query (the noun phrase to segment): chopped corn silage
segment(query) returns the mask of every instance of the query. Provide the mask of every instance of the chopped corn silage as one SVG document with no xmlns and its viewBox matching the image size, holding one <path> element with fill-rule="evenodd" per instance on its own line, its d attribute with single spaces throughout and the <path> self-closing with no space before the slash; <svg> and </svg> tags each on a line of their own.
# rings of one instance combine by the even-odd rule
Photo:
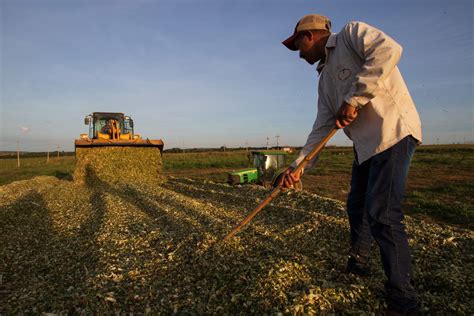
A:
<svg viewBox="0 0 474 316">
<path fill-rule="evenodd" d="M 172 178 L 161 186 L 137 185 L 111 185 L 104 182 L 87 182 L 83 185 L 50 177 L 40 177 L 0 187 L 0 314 L 38 313 L 73 314 L 111 313 L 192 314 L 321 314 L 330 313 L 381 314 L 384 308 L 383 289 L 384 276 L 378 255 L 374 252 L 372 263 L 375 272 L 372 278 L 364 279 L 343 273 L 349 244 L 348 224 L 342 203 L 307 193 L 290 191 L 277 198 L 234 238 L 227 243 L 218 243 L 220 239 L 269 193 L 265 189 L 254 186 L 231 187 L 224 184 Z M 423 311 L 442 314 L 470 314 L 474 309 L 472 297 L 473 271 L 473 232 L 443 225 L 434 224 L 407 217 L 406 222 L 414 257 L 415 279 Z"/>
<path fill-rule="evenodd" d="M 76 166 L 74 174 L 75 181 L 83 183 L 98 181 L 103 181 L 110 184 L 130 184 L 134 183 L 159 184 L 165 180 L 162 174 L 162 159 L 160 151 L 158 147 L 109 146 L 96 147 L 76 147 Z"/>
</svg>

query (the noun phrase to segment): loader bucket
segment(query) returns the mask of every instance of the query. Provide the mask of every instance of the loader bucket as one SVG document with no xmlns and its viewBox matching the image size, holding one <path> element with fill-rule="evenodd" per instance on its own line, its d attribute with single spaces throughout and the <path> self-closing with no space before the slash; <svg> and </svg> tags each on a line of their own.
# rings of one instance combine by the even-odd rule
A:
<svg viewBox="0 0 474 316">
<path fill-rule="evenodd" d="M 162 173 L 162 158 L 163 142 L 160 140 L 119 140 L 115 141 L 98 139 L 84 140 L 80 139 L 75 141 L 76 166 L 73 179 L 77 182 L 89 185 L 113 185 L 117 184 L 124 185 L 132 185 L 136 184 L 141 185 L 158 185 L 164 182 L 165 179 Z"/>
</svg>

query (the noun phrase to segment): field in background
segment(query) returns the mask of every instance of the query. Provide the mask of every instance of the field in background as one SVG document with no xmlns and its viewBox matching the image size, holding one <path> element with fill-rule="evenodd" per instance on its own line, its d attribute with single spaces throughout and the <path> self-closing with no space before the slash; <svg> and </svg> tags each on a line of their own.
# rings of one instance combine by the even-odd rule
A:
<svg viewBox="0 0 474 316">
<path fill-rule="evenodd" d="M 75 167 L 75 160 L 74 156 L 70 155 L 69 156 L 51 157 L 49 163 L 47 163 L 46 157 L 20 157 L 20 168 L 17 167 L 17 158 L 8 158 L 2 157 L 0 160 L 0 185 L 8 184 L 14 181 L 29 179 L 41 175 L 54 176 L 60 179 L 72 179 L 72 175 Z"/>
<path fill-rule="evenodd" d="M 473 229 L 474 207 L 474 145 L 441 145 L 439 146 L 420 146 L 415 154 L 408 181 L 405 208 L 407 214 L 423 217 L 429 220 L 440 221 Z M 227 180 L 226 172 L 249 166 L 246 151 L 235 151 L 199 153 L 164 153 L 164 174 L 180 177 L 212 180 L 216 182 L 223 182 Z M 353 155 L 351 148 L 328 148 L 321 155 L 317 167 L 306 174 L 303 181 L 305 189 L 313 193 L 345 201 L 348 193 Z M 15 158 L 6 158 L 0 159 L 0 186 L 17 180 L 29 179 L 38 175 L 48 175 L 70 180 L 74 169 L 74 156 L 50 157 L 50 162 L 46 164 L 46 157 L 30 157 L 21 159 L 21 169 L 16 168 L 17 162 Z M 292 160 L 296 155 L 292 155 L 288 161 Z"/>
</svg>

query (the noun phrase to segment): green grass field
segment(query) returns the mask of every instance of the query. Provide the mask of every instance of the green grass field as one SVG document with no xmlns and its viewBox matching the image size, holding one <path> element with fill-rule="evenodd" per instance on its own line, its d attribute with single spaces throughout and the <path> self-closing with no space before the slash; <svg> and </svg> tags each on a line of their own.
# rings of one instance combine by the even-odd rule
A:
<svg viewBox="0 0 474 316">
<path fill-rule="evenodd" d="M 49 164 L 46 160 L 46 157 L 20 157 L 20 168 L 17 167 L 17 158 L 6 158 L 0 159 L 0 185 L 8 184 L 14 181 L 28 179 L 42 175 L 54 176 L 60 179 L 66 178 L 67 179 L 72 179 L 72 175 L 75 167 L 75 160 L 74 156 L 64 156 L 59 158 L 55 157 L 50 158 Z"/>
<path fill-rule="evenodd" d="M 442 146 L 422 146 L 417 149 L 413 161 L 410 172 L 405 203 L 405 213 L 431 220 L 449 223 L 472 229 L 474 214 L 474 145 L 458 145 Z M 217 152 L 199 153 L 165 153 L 163 158 L 164 162 L 164 174 L 197 179 L 207 179 L 219 182 L 225 182 L 227 178 L 226 172 L 249 166 L 249 162 L 245 151 L 235 151 Z M 316 168 L 307 173 L 303 180 L 305 189 L 311 192 L 343 201 L 347 198 L 353 157 L 352 149 L 346 148 L 327 148 L 321 155 Z M 50 162 L 46 164 L 46 157 L 33 157 L 21 158 L 21 168 L 17 168 L 17 160 L 13 158 L 6 158 L 0 159 L 0 186 L 18 180 L 29 179 L 39 175 L 45 175 L 54 176 L 60 179 L 72 179 L 75 163 L 74 155 L 73 156 L 51 157 Z M 288 160 L 288 163 L 297 155 L 293 154 Z"/>
</svg>

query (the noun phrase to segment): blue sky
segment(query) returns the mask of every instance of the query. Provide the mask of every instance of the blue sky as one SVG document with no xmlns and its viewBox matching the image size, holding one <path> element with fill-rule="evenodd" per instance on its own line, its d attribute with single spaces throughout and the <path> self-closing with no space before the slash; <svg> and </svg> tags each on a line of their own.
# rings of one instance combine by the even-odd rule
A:
<svg viewBox="0 0 474 316">
<path fill-rule="evenodd" d="M 15 150 L 18 138 L 22 150 L 41 151 L 59 146 L 64 150 L 73 150 L 73 140 L 88 129 L 83 123 L 84 116 L 95 111 L 125 112 L 134 118 L 136 132 L 151 139 L 162 138 L 166 147 L 207 147 L 263 146 L 268 135 L 272 144 L 276 141 L 275 136 L 280 134 L 280 144 L 303 145 L 316 115 L 317 77 L 315 70 L 282 45 L 281 41 L 291 34 L 298 19 L 306 13 L 319 13 L 331 17 L 334 32 L 338 32 L 347 22 L 357 20 L 366 22 L 383 30 L 401 44 L 404 50 L 399 66 L 421 115 L 425 143 L 445 143 L 474 141 L 473 122 L 473 69 L 474 65 L 473 2 L 468 0 L 372 1 L 225 0 L 95 1 L 64 0 L 46 1 L 0 0 L 1 19 L 0 40 L 0 99 L 0 150 Z M 340 131 L 331 143 L 342 145 L 352 144 Z"/>
</svg>

